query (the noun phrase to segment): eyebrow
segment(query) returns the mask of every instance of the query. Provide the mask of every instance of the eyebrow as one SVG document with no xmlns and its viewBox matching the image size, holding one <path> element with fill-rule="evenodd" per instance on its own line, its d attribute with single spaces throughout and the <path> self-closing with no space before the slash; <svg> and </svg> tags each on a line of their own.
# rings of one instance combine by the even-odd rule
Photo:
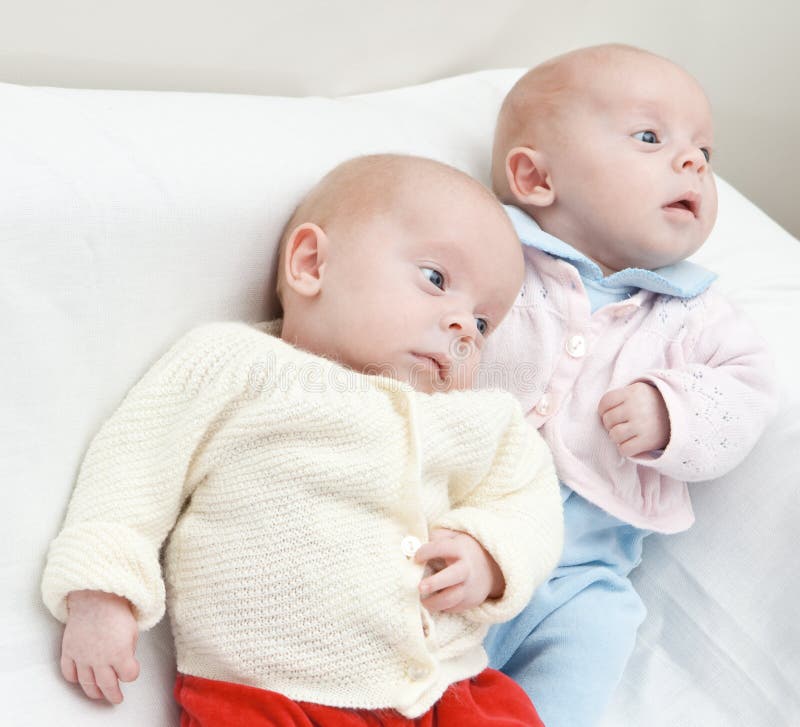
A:
<svg viewBox="0 0 800 727">
<path fill-rule="evenodd" d="M 458 254 L 458 243 L 454 240 L 446 238 L 436 238 L 432 239 L 428 239 L 423 242 L 418 243 L 418 249 L 414 249 L 416 254 L 425 254 L 423 253 L 437 254 L 443 256 L 452 256 Z"/>
<path fill-rule="evenodd" d="M 626 108 L 626 115 L 633 115 L 647 117 L 656 122 L 662 122 L 662 113 L 659 107 L 659 102 L 645 99 L 635 102 Z M 701 137 L 708 140 L 710 145 L 713 137 L 713 128 L 706 130 L 699 127 L 695 136 Z"/>
<path fill-rule="evenodd" d="M 648 100 L 639 100 L 627 107 L 626 112 L 633 114 L 639 114 L 653 116 L 659 116 L 660 114 L 659 104 L 657 102 Z"/>
</svg>

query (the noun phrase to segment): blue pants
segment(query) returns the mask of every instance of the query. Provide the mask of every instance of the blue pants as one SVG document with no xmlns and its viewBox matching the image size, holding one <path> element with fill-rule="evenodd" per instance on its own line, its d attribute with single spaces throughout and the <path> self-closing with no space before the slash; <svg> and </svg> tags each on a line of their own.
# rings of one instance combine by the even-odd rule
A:
<svg viewBox="0 0 800 727">
<path fill-rule="evenodd" d="M 565 546 L 561 561 L 549 580 L 537 590 L 528 606 L 512 621 L 492 627 L 485 642 L 491 666 L 504 672 L 520 684 L 529 695 L 546 727 L 591 727 L 599 722 L 634 646 L 636 631 L 646 615 L 644 606 L 627 576 L 640 561 L 644 537 L 649 533 L 618 520 L 562 485 L 565 521 Z"/>
</svg>

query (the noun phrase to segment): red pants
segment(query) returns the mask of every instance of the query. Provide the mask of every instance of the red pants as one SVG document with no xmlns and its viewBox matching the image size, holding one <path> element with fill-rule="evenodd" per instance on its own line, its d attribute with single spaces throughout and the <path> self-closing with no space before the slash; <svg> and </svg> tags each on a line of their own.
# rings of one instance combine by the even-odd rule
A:
<svg viewBox="0 0 800 727">
<path fill-rule="evenodd" d="M 451 685 L 438 702 L 425 714 L 413 720 L 404 717 L 392 709 L 379 711 L 346 709 L 293 701 L 280 694 L 247 686 L 179 674 L 174 689 L 175 698 L 182 708 L 180 727 L 544 727 L 528 697 L 518 685 L 500 672 L 487 669 L 476 677 Z"/>
</svg>

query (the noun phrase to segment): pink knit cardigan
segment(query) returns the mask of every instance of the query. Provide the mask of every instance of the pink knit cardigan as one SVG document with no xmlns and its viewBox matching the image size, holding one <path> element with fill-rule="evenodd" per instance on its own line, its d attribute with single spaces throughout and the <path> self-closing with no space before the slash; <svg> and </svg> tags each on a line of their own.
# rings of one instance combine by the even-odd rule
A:
<svg viewBox="0 0 800 727">
<path fill-rule="evenodd" d="M 508 389 L 521 401 L 529 422 L 538 428 L 552 450 L 560 479 L 584 497 L 615 516 L 638 527 L 669 533 L 687 529 L 695 521 L 686 483 L 719 477 L 738 465 L 755 444 L 775 406 L 774 375 L 770 356 L 756 331 L 712 287 L 694 298 L 683 299 L 641 290 L 623 302 L 605 305 L 593 313 L 576 267 L 532 247 L 525 247 L 526 279 L 514 307 L 486 344 L 480 384 Z M 605 392 L 637 381 L 650 382 L 662 393 L 670 416 L 671 438 L 665 450 L 627 458 L 621 456 L 602 425 L 596 406 Z"/>
</svg>

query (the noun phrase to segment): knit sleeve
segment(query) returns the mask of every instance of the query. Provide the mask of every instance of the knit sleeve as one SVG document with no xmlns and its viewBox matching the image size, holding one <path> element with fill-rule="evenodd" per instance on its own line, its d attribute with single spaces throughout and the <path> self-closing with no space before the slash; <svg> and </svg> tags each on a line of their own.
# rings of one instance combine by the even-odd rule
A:
<svg viewBox="0 0 800 727">
<path fill-rule="evenodd" d="M 454 495 L 453 508 L 437 521 L 434 526 L 465 532 L 472 536 L 489 552 L 500 568 L 505 579 L 505 591 L 499 599 L 487 599 L 482 605 L 461 614 L 467 618 L 481 623 L 497 623 L 511 619 L 525 607 L 537 586 L 543 582 L 557 564 L 563 548 L 563 512 L 558 482 L 549 448 L 539 434 L 525 422 L 518 404 L 509 397 L 507 401 L 511 415 L 494 449 L 482 452 L 492 461 L 489 469 L 478 482 L 468 485 L 462 481 Z M 493 444 L 487 437 L 481 445 L 484 450 Z"/>
<path fill-rule="evenodd" d="M 195 329 L 183 337 L 137 383 L 93 439 L 81 467 L 62 530 L 50 546 L 41 585 L 44 603 L 58 620 L 67 621 L 66 597 L 70 591 L 87 589 L 111 592 L 129 599 L 140 627 L 147 630 L 161 619 L 165 608 L 165 590 L 159 562 L 159 549 L 202 473 L 194 466 L 195 459 L 221 425 L 246 384 L 235 363 L 247 341 L 242 324 L 213 324 Z"/>
<path fill-rule="evenodd" d="M 630 457 L 633 462 L 655 469 L 665 475 L 688 482 L 710 479 L 722 476 L 741 462 L 753 447 L 776 408 L 776 387 L 773 363 L 764 342 L 753 328 L 730 304 L 718 297 L 707 302 L 702 327 L 688 336 L 685 343 L 686 364 L 672 368 L 648 371 L 638 379 L 656 387 L 666 402 L 670 424 L 670 440 L 663 452 Z"/>
</svg>

